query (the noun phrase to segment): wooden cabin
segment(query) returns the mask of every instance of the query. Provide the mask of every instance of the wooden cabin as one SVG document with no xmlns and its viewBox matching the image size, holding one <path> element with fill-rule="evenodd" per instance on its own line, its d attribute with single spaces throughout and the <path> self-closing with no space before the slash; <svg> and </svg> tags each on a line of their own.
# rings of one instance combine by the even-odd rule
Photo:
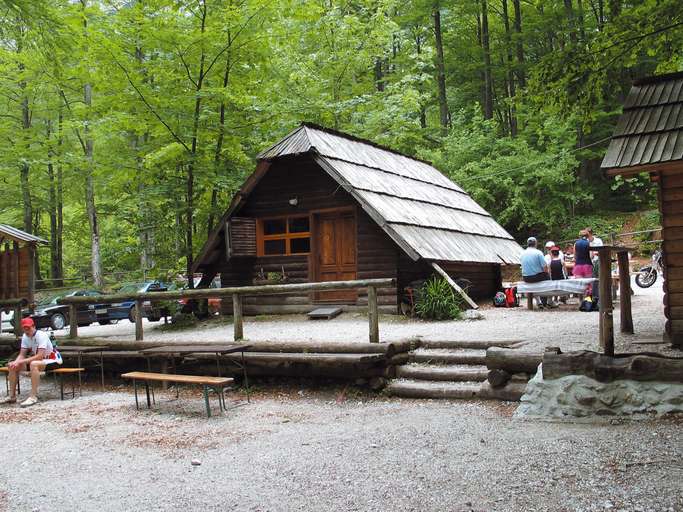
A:
<svg viewBox="0 0 683 512">
<path fill-rule="evenodd" d="M 0 224 L 0 300 L 24 299 L 29 303 L 34 302 L 35 284 L 35 264 L 37 256 L 37 244 L 48 244 L 42 239 L 7 225 Z"/>
<path fill-rule="evenodd" d="M 646 78 L 636 81 L 624 103 L 623 113 L 619 120 L 609 147 L 601 165 L 608 175 L 631 175 L 647 171 L 658 186 L 659 209 L 661 214 L 663 249 L 665 266 L 664 275 L 664 312 L 666 319 L 664 336 L 676 347 L 683 348 L 683 72 Z"/>
<path fill-rule="evenodd" d="M 503 228 L 461 188 L 429 164 L 343 133 L 305 123 L 276 144 L 258 155 L 256 170 L 245 182 L 198 256 L 193 270 L 203 273 L 203 283 L 208 283 L 219 273 L 222 286 L 250 285 L 279 275 L 290 283 L 379 278 L 395 278 L 398 286 L 377 291 L 381 311 L 397 313 L 402 291 L 410 282 L 433 275 L 432 263 L 436 263 L 452 277 L 468 279 L 472 284 L 468 293 L 475 298 L 491 298 L 501 286 L 501 264 L 518 264 L 522 249 L 508 232 Z M 366 291 L 361 290 L 295 295 L 245 298 L 244 309 L 247 314 L 309 312 L 315 304 L 343 304 L 345 311 L 367 305 Z"/>
</svg>

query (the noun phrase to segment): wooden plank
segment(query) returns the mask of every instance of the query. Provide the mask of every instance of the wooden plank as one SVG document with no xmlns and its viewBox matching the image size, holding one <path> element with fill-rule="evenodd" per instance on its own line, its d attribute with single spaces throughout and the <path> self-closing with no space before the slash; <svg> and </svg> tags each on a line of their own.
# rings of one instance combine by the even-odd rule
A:
<svg viewBox="0 0 683 512">
<path fill-rule="evenodd" d="M 234 341 L 238 341 L 243 339 L 243 322 L 242 301 L 242 297 L 238 294 L 233 294 L 233 314 L 234 336 Z"/>
<path fill-rule="evenodd" d="M 662 175 L 662 181 L 665 187 L 672 187 L 670 188 L 679 187 L 683 187 L 683 172 L 677 173 L 664 172 Z"/>
<path fill-rule="evenodd" d="M 377 295 L 377 291 L 375 287 L 368 287 L 368 306 L 369 328 L 369 339 L 370 343 L 379 343 L 379 331 L 378 314 Z"/>
<path fill-rule="evenodd" d="M 143 300 L 135 300 L 135 337 L 136 341 L 142 341 L 144 337 L 143 328 Z"/>
<path fill-rule="evenodd" d="M 683 253 L 683 240 L 668 240 L 664 239 L 663 246 L 664 252 L 669 254 L 676 253 Z"/>
<path fill-rule="evenodd" d="M 629 270 L 629 262 L 628 253 L 620 252 L 617 256 L 618 260 L 619 274 L 620 320 L 620 329 L 622 333 L 634 334 L 631 300 L 631 290 Z"/>
<path fill-rule="evenodd" d="M 675 306 L 683 306 L 683 292 L 680 292 L 676 293 L 667 293 L 664 299 L 668 301 L 668 306 L 672 307 Z"/>
<path fill-rule="evenodd" d="M 21 327 L 22 311 L 21 305 L 16 305 L 13 310 L 14 316 L 14 333 L 16 337 L 20 337 L 23 332 Z"/>
<path fill-rule="evenodd" d="M 613 311 L 611 291 L 611 251 L 607 250 L 598 251 L 600 265 L 599 288 L 600 292 L 599 303 L 600 325 L 600 345 L 605 355 L 614 356 L 614 340 Z"/>
<path fill-rule="evenodd" d="M 662 209 L 664 216 L 673 215 L 677 215 L 683 213 L 683 202 L 662 202 Z"/>
<path fill-rule="evenodd" d="M 664 228 L 662 231 L 662 239 L 667 240 L 683 240 L 683 227 L 671 227 L 669 228 Z"/>
<path fill-rule="evenodd" d="M 669 186 L 666 180 L 665 182 L 664 188 L 662 196 L 665 202 L 671 202 L 683 200 L 683 188 L 673 188 Z"/>
<path fill-rule="evenodd" d="M 76 304 L 70 304 L 69 307 L 69 323 L 70 329 L 69 334 L 69 338 L 74 339 L 78 338 L 78 325 L 77 312 L 77 308 Z"/>
<path fill-rule="evenodd" d="M 478 305 L 469 297 L 465 291 L 454 282 L 451 278 L 440 266 L 433 262 L 431 264 L 434 269 L 448 282 L 450 286 L 456 290 L 471 307 L 473 309 L 478 309 Z"/>
<path fill-rule="evenodd" d="M 225 385 L 233 382 L 234 378 L 222 377 L 200 376 L 173 374 L 167 374 L 148 372 L 131 372 L 120 375 L 122 378 L 127 379 L 143 380 L 165 382 L 173 382 L 194 384 L 207 385 Z"/>
<path fill-rule="evenodd" d="M 679 215 L 668 215 L 662 214 L 662 226 L 666 228 L 669 227 L 679 227 L 683 226 L 683 215 L 677 214 Z"/>
</svg>

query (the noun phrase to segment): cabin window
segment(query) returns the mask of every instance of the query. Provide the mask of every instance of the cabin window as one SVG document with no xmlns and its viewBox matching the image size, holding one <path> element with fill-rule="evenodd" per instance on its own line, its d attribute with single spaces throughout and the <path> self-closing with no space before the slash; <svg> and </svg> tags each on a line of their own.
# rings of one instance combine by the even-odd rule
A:
<svg viewBox="0 0 683 512">
<path fill-rule="evenodd" d="M 294 216 L 290 217 L 284 217 L 261 219 L 259 221 L 259 233 L 258 256 L 286 255 L 304 255 L 310 253 L 310 218 L 307 216 Z"/>
</svg>

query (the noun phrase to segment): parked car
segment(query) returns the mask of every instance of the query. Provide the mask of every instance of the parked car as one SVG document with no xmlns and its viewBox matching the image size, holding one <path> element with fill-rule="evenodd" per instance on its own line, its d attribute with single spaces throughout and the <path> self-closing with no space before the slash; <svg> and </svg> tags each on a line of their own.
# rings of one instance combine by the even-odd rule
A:
<svg viewBox="0 0 683 512">
<path fill-rule="evenodd" d="M 52 295 L 40 300 L 37 304 L 33 314 L 27 309 L 22 310 L 22 317 L 32 317 L 38 329 L 50 328 L 54 330 L 59 330 L 63 329 L 70 324 L 69 311 L 69 305 L 60 305 L 57 301 L 61 298 L 75 296 L 91 296 L 102 295 L 102 292 L 95 290 L 77 290 L 71 292 Z M 77 324 L 80 326 L 86 326 L 96 322 L 105 325 L 110 322 L 105 316 L 108 308 L 108 304 L 77 304 Z"/>
<path fill-rule="evenodd" d="M 217 297 L 208 298 L 208 313 L 212 315 L 219 314 L 221 310 L 221 298 Z M 187 299 L 180 299 L 179 302 L 182 312 L 188 314 L 194 312 L 197 316 L 198 310 L 197 308 L 193 308 Z M 221 282 L 219 276 L 213 279 L 208 288 L 212 289 L 221 288 Z M 201 281 L 201 277 L 194 277 L 193 283 L 195 288 L 197 288 Z"/>
<path fill-rule="evenodd" d="M 149 281 L 140 283 L 129 283 L 122 286 L 116 293 L 119 294 L 133 294 L 159 291 L 165 291 L 169 289 L 169 285 L 158 281 Z M 108 313 L 111 320 L 127 319 L 134 323 L 135 321 L 135 300 L 126 301 L 112 304 Z M 152 321 L 158 321 L 161 317 L 163 312 L 153 308 L 149 301 L 143 302 L 143 315 L 147 317 Z"/>
<path fill-rule="evenodd" d="M 5 312 L 4 310 L 0 310 L 0 319 L 1 321 L 0 332 L 13 332 L 13 320 L 14 312 L 12 311 Z"/>
</svg>

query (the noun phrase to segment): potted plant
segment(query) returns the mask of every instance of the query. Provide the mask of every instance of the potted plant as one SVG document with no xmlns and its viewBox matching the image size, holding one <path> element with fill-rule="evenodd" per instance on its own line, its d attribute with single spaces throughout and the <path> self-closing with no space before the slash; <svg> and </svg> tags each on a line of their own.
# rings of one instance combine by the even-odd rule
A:
<svg viewBox="0 0 683 512">
<path fill-rule="evenodd" d="M 283 266 L 281 272 L 264 272 L 264 268 L 261 268 L 258 274 L 253 280 L 253 285 L 269 285 L 284 284 L 290 281 L 284 270 Z"/>
</svg>

